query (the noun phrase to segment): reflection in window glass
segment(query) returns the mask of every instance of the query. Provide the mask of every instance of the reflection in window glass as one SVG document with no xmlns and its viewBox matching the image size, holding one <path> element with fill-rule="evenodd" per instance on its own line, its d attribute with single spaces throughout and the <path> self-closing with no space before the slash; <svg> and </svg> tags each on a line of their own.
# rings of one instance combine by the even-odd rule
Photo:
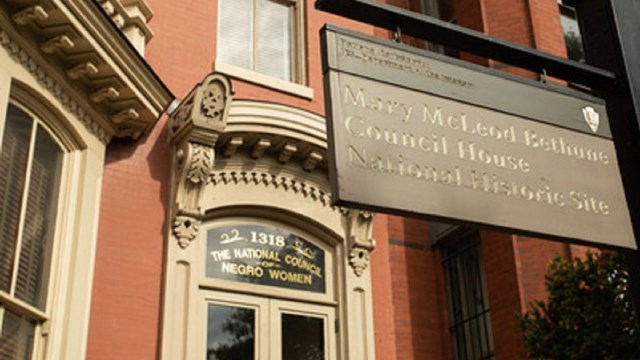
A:
<svg viewBox="0 0 640 360">
<path fill-rule="evenodd" d="M 20 211 L 23 199 L 23 193 L 25 186 L 30 144 L 30 139 L 32 132 L 33 122 L 30 116 L 11 104 L 10 103 L 7 113 L 2 144 L 0 151 L 0 230 L 0 250 L 0 290 L 9 293 L 11 289 L 11 282 L 14 266 L 14 259 L 20 225 Z"/>
<path fill-rule="evenodd" d="M 282 323 L 282 360 L 325 360 L 324 343 L 324 324 L 323 319 L 311 317 L 287 314 L 283 314 L 281 319 Z"/>
<path fill-rule="evenodd" d="M 60 177 L 62 165 L 63 152 L 45 130 L 38 126 L 31 168 L 27 203 L 15 292 L 16 297 L 44 311 L 45 305 L 49 274 L 49 269 L 53 239 Z"/>
<path fill-rule="evenodd" d="M 561 4 L 560 3 L 561 25 L 563 30 L 566 48 L 567 50 L 567 57 L 570 59 L 581 62 L 586 62 L 582 41 L 582 37 L 580 33 L 576 12 L 574 8 Z"/>
<path fill-rule="evenodd" d="M 250 309 L 219 305 L 209 304 L 208 309 L 207 348 L 207 360 L 255 360 L 255 311 Z"/>
<path fill-rule="evenodd" d="M 11 312 L 5 311 L 0 334 L 0 359 L 7 360 L 29 360 L 32 356 L 32 348 L 35 326 L 34 322 Z"/>
</svg>

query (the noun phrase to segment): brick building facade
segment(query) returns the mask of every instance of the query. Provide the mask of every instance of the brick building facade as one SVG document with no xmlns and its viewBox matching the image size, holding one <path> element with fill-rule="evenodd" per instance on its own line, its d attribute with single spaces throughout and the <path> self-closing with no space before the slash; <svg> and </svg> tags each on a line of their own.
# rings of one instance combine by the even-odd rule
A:
<svg viewBox="0 0 640 360">
<path fill-rule="evenodd" d="M 415 219 L 331 207 L 330 198 L 319 31 L 326 22 L 390 40 L 393 33 L 315 10 L 312 0 L 103 0 L 97 1 L 61 0 L 33 1 L 9 0 L 0 6 L 0 87 L 1 133 L 2 157 L 16 144 L 6 109 L 16 108 L 48 132 L 65 156 L 56 188 L 58 216 L 47 222 L 51 238 L 35 252 L 42 264 L 23 265 L 19 256 L 0 255 L 0 274 L 9 280 L 0 289 L 0 359 L 203 359 L 244 358 L 269 359 L 508 359 L 525 357 L 521 330 L 517 327 L 515 314 L 524 312 L 532 300 L 545 298 L 544 275 L 549 260 L 556 255 L 581 256 L 584 247 L 479 229 L 443 225 Z M 388 0 L 390 4 L 428 14 L 471 29 L 560 56 L 566 56 L 565 35 L 574 23 L 570 9 L 557 0 Z M 30 242 L 21 230 L 10 236 L 7 229 L 31 227 L 25 209 L 28 199 L 0 213 L 2 253 L 21 254 Z M 541 75 L 402 36 L 402 43 L 441 52 L 538 81 Z M 51 276 L 37 278 L 46 288 L 42 305 L 20 296 L 20 270 L 30 266 Z M 27 180 L 4 177 L 15 157 L 0 158 L 0 195 L 6 204 Z M 249 256 L 244 248 L 219 249 L 219 244 L 234 244 L 256 242 Z M 232 256 L 252 258 L 232 264 Z M 306 356 L 292 350 L 296 346 L 307 351 Z M 271 271 L 288 271 L 281 279 Z M 283 252 L 290 247 L 301 255 Z M 55 39 L 43 45 L 39 39 Z"/>
</svg>

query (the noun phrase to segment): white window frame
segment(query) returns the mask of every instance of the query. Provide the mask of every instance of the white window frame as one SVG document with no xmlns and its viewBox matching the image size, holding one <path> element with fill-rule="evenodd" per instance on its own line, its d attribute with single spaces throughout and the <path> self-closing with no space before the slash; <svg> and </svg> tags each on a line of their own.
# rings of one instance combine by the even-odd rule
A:
<svg viewBox="0 0 640 360">
<path fill-rule="evenodd" d="M 20 260 L 19 255 L 21 251 L 25 216 L 28 196 L 24 196 L 24 191 L 28 192 L 31 175 L 30 169 L 32 165 L 36 131 L 46 131 L 51 138 L 59 147 L 63 154 L 61 168 L 56 204 L 53 242 L 51 250 L 48 273 L 54 273 L 57 266 L 55 254 L 59 241 L 55 241 L 60 235 L 60 226 L 61 220 L 59 216 L 62 206 L 61 202 L 65 200 L 62 196 L 64 189 L 63 180 L 67 172 L 69 150 L 51 130 L 47 125 L 45 121 L 31 111 L 28 106 L 23 104 L 11 98 L 10 103 L 31 117 L 33 126 L 31 130 L 29 145 L 29 160 L 27 164 L 25 179 L 25 188 L 23 188 L 19 220 L 19 228 L 17 236 L 15 252 L 16 256 L 13 261 L 11 287 L 15 286 L 17 274 L 17 265 Z M 0 332 L 3 327 L 6 309 L 19 316 L 26 316 L 28 320 L 36 323 L 34 331 L 34 341 L 32 345 L 33 355 L 38 354 L 37 350 L 43 348 L 39 344 L 44 338 L 48 332 L 48 325 L 50 321 L 50 307 L 51 300 L 50 292 L 52 280 L 50 275 L 47 282 L 45 305 L 44 309 L 40 309 L 10 294 L 0 291 Z M 0 137 L 0 152 L 2 139 Z M 6 117 L 6 110 L 2 116 Z"/>
<path fill-rule="evenodd" d="M 287 81 L 228 63 L 223 62 L 216 58 L 215 63 L 215 69 L 232 77 L 279 91 L 309 99 L 313 99 L 313 89 L 307 86 L 305 52 L 304 0 L 268 0 L 290 6 L 293 13 L 290 33 L 291 35 L 291 81 Z M 221 6 L 221 1 L 234 1 L 232 0 L 218 0 L 218 17 L 222 15 Z M 221 32 L 217 31 L 217 47 L 220 43 L 219 38 Z M 252 51 L 255 57 L 255 49 Z"/>
<path fill-rule="evenodd" d="M 205 321 L 198 323 L 201 343 L 198 347 L 202 356 L 197 358 L 204 358 L 207 350 L 208 308 L 209 304 L 250 309 L 254 311 L 255 317 L 255 359 L 281 359 L 283 351 L 282 346 L 281 315 L 286 314 L 313 317 L 323 321 L 324 351 L 326 360 L 337 360 L 337 335 L 335 329 L 335 321 L 336 307 L 289 300 L 282 300 L 260 296 L 208 290 L 203 292 L 204 296 L 200 306 L 202 313 L 199 317 Z"/>
<path fill-rule="evenodd" d="M 35 329 L 32 360 L 85 358 L 87 344 L 95 253 L 97 238 L 98 218 L 105 150 L 105 145 L 89 131 L 81 121 L 62 104 L 19 64 L 12 61 L 0 52 L 0 149 L 4 133 L 8 104 L 12 103 L 36 118 L 62 148 L 63 160 L 58 197 L 54 239 L 52 247 L 46 306 L 44 312 L 8 298 L 0 298 L 0 302 L 13 304 L 6 308 L 18 308 L 19 312 L 33 315 L 42 322 Z"/>
</svg>

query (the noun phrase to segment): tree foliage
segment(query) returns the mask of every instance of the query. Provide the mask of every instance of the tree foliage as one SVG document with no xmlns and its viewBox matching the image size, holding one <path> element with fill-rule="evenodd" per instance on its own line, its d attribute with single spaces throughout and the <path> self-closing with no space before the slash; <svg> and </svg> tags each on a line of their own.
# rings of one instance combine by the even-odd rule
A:
<svg viewBox="0 0 640 360">
<path fill-rule="evenodd" d="M 524 333 L 525 347 L 532 359 L 635 359 L 639 357 L 637 340 L 639 331 L 631 295 L 628 290 L 628 274 L 624 268 L 622 254 L 610 251 L 603 251 L 596 254 L 588 252 L 585 259 L 566 259 L 559 256 L 553 260 L 545 277 L 545 285 L 549 294 L 547 301 L 535 301 L 530 310 L 518 318 Z"/>
</svg>

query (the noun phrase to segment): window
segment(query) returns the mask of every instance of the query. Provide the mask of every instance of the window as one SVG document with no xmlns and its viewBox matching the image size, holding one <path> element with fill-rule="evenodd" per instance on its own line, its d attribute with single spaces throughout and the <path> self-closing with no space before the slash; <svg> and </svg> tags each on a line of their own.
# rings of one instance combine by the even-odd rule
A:
<svg viewBox="0 0 640 360">
<path fill-rule="evenodd" d="M 575 9 L 573 7 L 565 5 L 562 0 L 558 0 L 561 18 L 561 25 L 563 30 L 566 49 L 567 49 L 567 57 L 570 59 L 581 62 L 585 62 L 585 56 L 580 32 Z"/>
<path fill-rule="evenodd" d="M 452 0 L 420 0 L 420 9 L 423 14 L 451 23 L 456 23 Z M 453 57 L 459 57 L 459 54 L 457 50 L 441 45 L 426 41 L 425 44 L 426 49 Z"/>
<path fill-rule="evenodd" d="M 4 127 L 0 159 L 0 359 L 31 359 L 37 332 L 41 332 L 43 323 L 47 320 L 47 299 L 58 199 L 63 158 L 63 151 L 40 121 L 15 105 L 9 104 Z"/>
<path fill-rule="evenodd" d="M 423 14 L 425 14 L 442 20 L 448 22 L 455 22 L 453 7 L 451 0 L 421 0 L 421 7 Z"/>
<path fill-rule="evenodd" d="M 213 291 L 208 291 L 206 302 L 206 326 L 207 332 L 205 360 L 240 359 L 323 360 L 336 360 L 335 340 L 330 332 L 335 318 L 333 307 L 252 296 Z"/>
<path fill-rule="evenodd" d="M 223 64 L 234 66 L 288 82 L 303 83 L 302 74 L 301 47 L 301 16 L 300 1 L 288 0 L 219 0 L 219 7 L 217 59 L 216 65 Z"/>
<path fill-rule="evenodd" d="M 206 232 L 206 246 L 200 254 L 204 264 L 203 278 L 198 282 L 203 301 L 198 318 L 202 333 L 207 333 L 198 355 L 189 355 L 210 360 L 234 359 L 325 360 L 336 360 L 337 354 L 336 306 L 332 272 L 334 248 L 300 229 L 264 219 L 229 218 L 216 220 Z"/>
<path fill-rule="evenodd" d="M 490 311 L 486 294 L 484 274 L 481 263 L 480 239 L 478 232 L 465 232 L 461 233 L 455 233 L 449 238 L 443 240 L 444 254 L 443 264 L 445 269 L 451 318 L 450 330 L 454 349 L 455 359 L 460 360 L 473 360 L 494 359 L 493 343 L 491 331 L 490 316 Z"/>
</svg>

